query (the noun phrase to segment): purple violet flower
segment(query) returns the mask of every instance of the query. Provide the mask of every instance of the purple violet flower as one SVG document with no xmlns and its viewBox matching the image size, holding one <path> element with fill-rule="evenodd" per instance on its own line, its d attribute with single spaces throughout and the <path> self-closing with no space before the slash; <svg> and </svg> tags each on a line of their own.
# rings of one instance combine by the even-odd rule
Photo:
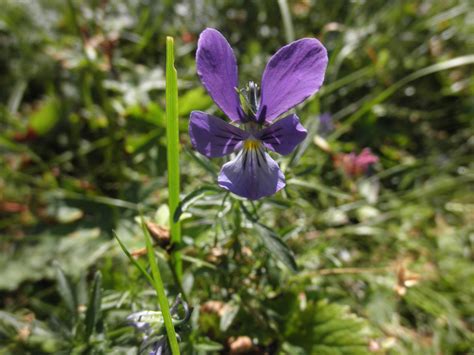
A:
<svg viewBox="0 0 474 355">
<path fill-rule="evenodd" d="M 214 29 L 208 28 L 201 33 L 196 54 L 197 72 L 203 85 L 214 101 L 233 123 L 228 123 L 214 116 L 198 111 L 192 111 L 190 118 L 189 131 L 192 143 L 196 150 L 208 157 L 220 157 L 239 151 L 235 158 L 223 165 L 218 178 L 219 185 L 237 195 L 253 200 L 272 195 L 285 186 L 285 177 L 278 165 L 266 151 L 270 150 L 285 155 L 290 154 L 308 133 L 294 113 L 279 119 L 281 115 L 297 105 L 319 90 L 323 82 L 328 59 L 326 49 L 317 39 L 311 38 L 300 39 L 281 48 L 269 61 L 262 76 L 261 89 L 253 82 L 249 82 L 245 89 L 238 90 L 238 70 L 235 57 L 231 47 L 221 33 Z M 242 107 L 240 97 L 244 100 Z"/>
</svg>

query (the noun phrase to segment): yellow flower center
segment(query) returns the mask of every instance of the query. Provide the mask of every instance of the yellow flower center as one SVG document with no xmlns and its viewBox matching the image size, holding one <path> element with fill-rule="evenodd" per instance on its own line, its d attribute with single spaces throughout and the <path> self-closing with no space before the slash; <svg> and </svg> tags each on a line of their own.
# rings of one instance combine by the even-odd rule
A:
<svg viewBox="0 0 474 355">
<path fill-rule="evenodd" d="M 249 150 L 257 150 L 263 144 L 258 140 L 252 139 L 248 139 L 244 141 L 244 149 Z"/>
</svg>

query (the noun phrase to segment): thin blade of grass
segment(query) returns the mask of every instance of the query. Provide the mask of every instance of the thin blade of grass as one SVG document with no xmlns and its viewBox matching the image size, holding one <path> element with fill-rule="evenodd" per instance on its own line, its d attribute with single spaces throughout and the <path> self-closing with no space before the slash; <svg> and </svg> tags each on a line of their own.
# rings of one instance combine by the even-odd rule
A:
<svg viewBox="0 0 474 355">
<path fill-rule="evenodd" d="M 88 341 L 93 333 L 98 321 L 101 317 L 102 289 L 101 291 L 102 283 L 102 276 L 100 272 L 101 271 L 97 271 L 94 277 L 94 280 L 87 309 L 85 322 L 86 328 L 86 340 Z"/>
<path fill-rule="evenodd" d="M 294 41 L 295 39 L 294 29 L 290 12 L 287 0 L 278 0 L 278 3 L 282 17 L 283 24 L 285 32 L 286 39 L 288 43 Z"/>
<path fill-rule="evenodd" d="M 166 114 L 167 124 L 166 128 L 167 134 L 167 152 L 168 174 L 169 204 L 170 217 L 169 221 L 171 233 L 171 242 L 178 245 L 181 241 L 181 228 L 179 220 L 175 221 L 173 217 L 179 204 L 180 183 L 179 160 L 179 132 L 178 109 L 178 97 L 177 72 L 174 66 L 174 41 L 172 37 L 167 37 L 166 42 Z M 180 252 L 176 251 L 172 253 L 172 261 L 178 280 L 182 279 L 182 262 Z"/>
<path fill-rule="evenodd" d="M 75 320 L 77 313 L 77 304 L 75 296 L 73 287 L 69 279 L 64 272 L 59 263 L 55 260 L 54 265 L 56 273 L 57 289 L 66 306 Z"/>
<path fill-rule="evenodd" d="M 152 242 L 151 237 L 142 218 L 142 227 L 145 237 L 147 252 L 153 280 L 153 285 L 156 291 L 158 300 L 163 317 L 167 334 L 171 349 L 173 355 L 179 355 L 180 353 L 176 335 L 171 316 L 170 309 L 166 295 L 164 291 L 164 288 L 161 276 L 155 256 Z"/>
<path fill-rule="evenodd" d="M 153 279 L 143 267 L 143 266 L 138 263 L 133 257 L 122 242 L 116 233 L 114 231 L 114 236 L 119 244 L 122 250 L 131 262 L 145 277 L 152 286 L 154 286 L 154 281 Z"/>
</svg>

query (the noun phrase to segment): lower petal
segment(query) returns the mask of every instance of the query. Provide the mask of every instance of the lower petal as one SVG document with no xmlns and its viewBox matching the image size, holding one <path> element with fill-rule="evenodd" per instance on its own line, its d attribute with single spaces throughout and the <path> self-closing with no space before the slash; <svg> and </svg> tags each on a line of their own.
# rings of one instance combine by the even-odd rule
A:
<svg viewBox="0 0 474 355">
<path fill-rule="evenodd" d="M 222 168 L 218 178 L 218 182 L 221 187 L 230 191 L 237 195 L 253 200 L 259 199 L 263 197 L 270 196 L 274 194 L 285 186 L 285 178 L 277 163 L 261 147 L 256 149 L 245 149 L 241 151 L 235 159 L 225 164 Z"/>
</svg>

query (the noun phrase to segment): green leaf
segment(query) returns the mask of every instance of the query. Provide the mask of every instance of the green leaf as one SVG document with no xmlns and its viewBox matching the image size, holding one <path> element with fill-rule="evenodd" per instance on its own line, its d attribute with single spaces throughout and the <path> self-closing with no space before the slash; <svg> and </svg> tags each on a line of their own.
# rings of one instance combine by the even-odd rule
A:
<svg viewBox="0 0 474 355">
<path fill-rule="evenodd" d="M 271 254 L 286 265 L 289 269 L 295 272 L 298 270 L 297 265 L 292 252 L 283 240 L 272 230 L 266 226 L 258 222 L 253 225 L 261 238 L 264 245 Z"/>
<path fill-rule="evenodd" d="M 231 304 L 226 304 L 224 308 L 224 312 L 221 317 L 220 319 L 220 323 L 219 327 L 222 332 L 226 332 L 232 324 L 237 315 L 239 311 L 239 307 L 238 305 L 234 303 L 229 303 Z"/>
<path fill-rule="evenodd" d="M 145 108 L 142 104 L 131 105 L 126 108 L 125 113 L 128 119 L 131 118 L 142 121 L 144 121 L 157 127 L 165 127 L 165 112 L 158 104 L 154 102 L 150 102 Z"/>
<path fill-rule="evenodd" d="M 163 313 L 160 311 L 143 311 L 134 314 L 128 317 L 134 322 L 141 322 L 150 324 L 151 328 L 155 330 L 160 330 L 161 328 L 164 324 L 164 320 Z"/>
<path fill-rule="evenodd" d="M 88 340 L 92 334 L 95 328 L 98 321 L 101 317 L 101 311 L 102 289 L 102 276 L 99 270 L 95 274 L 91 292 L 87 309 L 86 317 L 85 321 L 86 329 L 86 339 Z"/>
<path fill-rule="evenodd" d="M 193 191 L 184 197 L 181 201 L 177 207 L 173 218 L 175 222 L 179 221 L 180 216 L 185 212 L 190 205 L 204 196 L 209 192 L 222 192 L 222 190 L 216 186 L 208 185 L 209 186 L 204 186 Z"/>
<path fill-rule="evenodd" d="M 80 219 L 83 217 L 84 213 L 81 209 L 75 207 L 69 206 L 60 200 L 56 200 L 51 203 L 47 206 L 46 212 L 48 216 L 55 219 L 60 223 L 64 224 L 71 223 Z"/>
<path fill-rule="evenodd" d="M 0 335 L 4 342 L 6 336 L 11 339 L 17 339 L 20 332 L 25 329 L 28 329 L 30 333 L 26 339 L 22 341 L 22 345 L 27 346 L 32 349 L 41 349 L 40 353 L 59 353 L 60 346 L 64 344 L 64 340 L 60 338 L 59 334 L 55 333 L 48 327 L 48 323 L 36 319 L 32 325 L 31 321 L 25 319 L 24 314 L 15 314 L 0 310 Z M 0 353 L 5 354 L 24 353 L 24 351 L 14 350 L 15 348 L 8 350 L 8 347 L 2 346 Z"/>
<path fill-rule="evenodd" d="M 190 149 L 185 149 L 185 153 L 186 153 L 188 157 L 194 161 L 210 174 L 215 180 L 217 177 L 217 172 L 216 168 L 213 164 L 210 159 L 204 157 L 194 151 Z"/>
<path fill-rule="evenodd" d="M 206 352 L 217 351 L 223 350 L 223 346 L 219 343 L 213 341 L 207 337 L 202 337 L 197 339 L 193 345 L 193 348 L 198 351 Z"/>
<path fill-rule="evenodd" d="M 284 355 L 306 355 L 306 352 L 300 347 L 295 346 L 290 344 L 286 342 L 284 342 L 280 351 L 281 354 Z"/>
<path fill-rule="evenodd" d="M 58 262 L 54 262 L 55 269 L 56 273 L 56 281 L 57 281 L 56 285 L 58 292 L 63 300 L 65 304 L 68 309 L 75 317 L 77 312 L 77 308 L 73 288 L 70 281 L 60 266 Z"/>
<path fill-rule="evenodd" d="M 302 311 L 297 301 L 291 303 L 292 307 L 288 313 L 288 317 L 285 323 L 285 328 L 284 332 L 285 338 L 290 344 L 303 348 L 309 354 L 347 355 L 368 354 L 368 336 L 367 327 L 365 321 L 350 313 L 347 307 L 336 304 L 328 303 L 325 299 L 317 302 L 310 301 Z M 289 307 L 288 302 L 285 307 Z"/>
<path fill-rule="evenodd" d="M 148 133 L 144 134 L 130 134 L 125 137 L 125 147 L 126 151 L 130 154 L 134 154 L 139 152 L 156 141 L 160 134 L 161 133 L 159 129 L 155 129 Z"/>
<path fill-rule="evenodd" d="M 45 100 L 38 110 L 33 113 L 30 117 L 29 120 L 31 128 L 39 135 L 43 135 L 49 132 L 56 124 L 59 119 L 59 104 L 56 98 L 52 97 Z"/>
<path fill-rule="evenodd" d="M 178 112 L 179 116 L 187 116 L 194 110 L 200 110 L 202 111 L 208 108 L 212 105 L 212 100 L 210 97 L 202 87 L 198 87 L 188 91 L 183 95 L 179 99 L 180 103 Z"/>
<path fill-rule="evenodd" d="M 15 249 L 6 251 L 0 254 L 0 270 L 2 270 L 2 274 L 0 278 L 0 290 L 15 290 L 22 282 L 29 281 L 27 282 L 37 281 L 45 278 L 52 279 L 56 279 L 57 271 L 52 263 L 55 259 L 67 274 L 76 277 L 93 264 L 106 252 L 110 249 L 110 242 L 101 235 L 99 228 L 93 229 L 82 229 L 76 230 L 72 233 L 64 235 L 64 231 L 60 230 L 56 232 L 50 230 L 48 234 L 40 234 L 28 239 L 36 240 L 36 243 L 30 242 L 24 242 Z M 63 233 L 61 239 L 54 233 Z"/>
</svg>

